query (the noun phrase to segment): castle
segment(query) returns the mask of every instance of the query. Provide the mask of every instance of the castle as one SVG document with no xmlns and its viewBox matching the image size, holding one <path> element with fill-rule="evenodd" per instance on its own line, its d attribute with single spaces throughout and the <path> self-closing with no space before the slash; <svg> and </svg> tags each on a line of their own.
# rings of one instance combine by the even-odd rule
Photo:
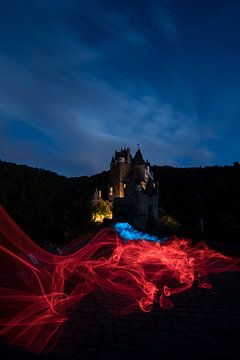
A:
<svg viewBox="0 0 240 360">
<path fill-rule="evenodd" d="M 134 157 L 131 156 L 130 148 L 126 148 L 115 152 L 110 164 L 110 179 L 111 183 L 108 192 L 108 198 L 112 205 L 113 217 L 113 221 L 125 221 L 130 223 L 138 229 L 144 229 L 148 226 L 154 225 L 158 223 L 158 183 L 154 183 L 149 161 L 144 161 L 144 160 L 139 147 Z"/>
</svg>

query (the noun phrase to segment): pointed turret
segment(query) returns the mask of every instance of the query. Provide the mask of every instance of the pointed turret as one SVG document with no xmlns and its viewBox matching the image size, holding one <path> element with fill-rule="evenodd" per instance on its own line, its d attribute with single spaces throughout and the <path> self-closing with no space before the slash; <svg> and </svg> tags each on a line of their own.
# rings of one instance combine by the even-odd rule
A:
<svg viewBox="0 0 240 360">
<path fill-rule="evenodd" d="M 131 164 L 132 162 L 132 158 L 129 146 L 126 150 L 127 150 L 126 161 L 127 164 Z"/>
<path fill-rule="evenodd" d="M 145 162 L 141 153 L 140 149 L 138 149 L 134 157 L 133 162 L 134 165 L 145 165 Z"/>
<path fill-rule="evenodd" d="M 113 169 L 115 162 L 115 160 L 113 156 L 110 164 L 110 169 Z"/>
</svg>

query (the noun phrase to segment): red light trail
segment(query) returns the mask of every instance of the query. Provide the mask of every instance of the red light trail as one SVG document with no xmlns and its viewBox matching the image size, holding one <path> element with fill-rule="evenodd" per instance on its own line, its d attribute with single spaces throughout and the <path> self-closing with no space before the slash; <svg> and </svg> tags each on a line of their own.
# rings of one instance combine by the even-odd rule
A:
<svg viewBox="0 0 240 360">
<path fill-rule="evenodd" d="M 23 232 L 1 206 L 0 209 L 0 329 L 0 335 L 5 337 L 6 341 L 23 346 L 34 352 L 41 352 L 61 331 L 62 325 L 67 321 L 69 310 L 90 293 L 98 289 L 126 298 L 126 304 L 122 310 L 123 315 L 140 309 L 145 312 L 150 312 L 155 301 L 163 308 L 169 308 L 173 306 L 171 297 L 192 287 L 195 282 L 202 288 L 212 288 L 207 279 L 207 275 L 229 271 L 240 271 L 240 265 L 239 258 L 227 256 L 210 248 L 203 242 L 193 245 L 190 240 L 173 238 L 161 243 L 144 240 L 133 240 L 126 242 L 120 239 L 114 229 L 110 228 L 103 229 L 86 244 L 82 245 L 84 238 L 80 238 L 67 246 L 61 256 L 49 253 L 37 245 Z"/>
</svg>

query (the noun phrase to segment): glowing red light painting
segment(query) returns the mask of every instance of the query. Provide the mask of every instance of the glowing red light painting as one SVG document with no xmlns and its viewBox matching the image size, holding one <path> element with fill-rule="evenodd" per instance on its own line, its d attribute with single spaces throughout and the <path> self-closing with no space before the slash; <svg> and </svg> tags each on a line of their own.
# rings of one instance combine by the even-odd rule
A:
<svg viewBox="0 0 240 360">
<path fill-rule="evenodd" d="M 180 293 L 192 287 L 194 283 L 203 288 L 211 288 L 206 275 L 228 271 L 240 271 L 239 258 L 230 257 L 214 250 L 202 242 L 193 246 L 190 240 L 174 238 L 161 242 L 144 240 L 123 241 L 113 228 L 104 228 L 85 245 L 81 245 L 83 237 L 66 247 L 61 255 L 57 255 L 49 253 L 38 246 L 17 226 L 4 209 L 0 207 L 0 305 L 1 309 L 0 322 L 1 329 L 0 333 L 9 343 L 21 345 L 32 351 L 41 352 L 53 338 L 57 338 L 63 325 L 68 319 L 67 315 L 73 306 L 77 306 L 85 296 L 98 289 L 124 297 L 127 303 L 122 310 L 123 314 L 130 313 L 138 309 L 145 312 L 151 311 L 153 305 L 156 301 L 161 308 L 169 308 L 173 307 L 172 296 Z"/>
</svg>

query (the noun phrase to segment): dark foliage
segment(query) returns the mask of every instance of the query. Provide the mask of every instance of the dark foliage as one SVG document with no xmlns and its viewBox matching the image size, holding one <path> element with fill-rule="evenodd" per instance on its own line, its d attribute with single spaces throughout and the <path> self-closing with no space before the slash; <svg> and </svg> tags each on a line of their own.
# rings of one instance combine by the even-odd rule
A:
<svg viewBox="0 0 240 360">
<path fill-rule="evenodd" d="M 11 163 L 0 161 L 0 202 L 28 235 L 42 246 L 61 245 L 83 234 L 94 231 L 95 227 L 91 220 L 91 215 L 92 211 L 91 200 L 94 190 L 98 183 L 103 185 L 102 174 L 91 177 L 72 178 L 68 179 L 53 172 L 48 171 L 23 165 L 16 165 Z"/>
<path fill-rule="evenodd" d="M 96 227 L 91 221 L 91 215 L 92 211 L 91 200 L 95 188 L 101 189 L 103 198 L 107 198 L 109 179 L 109 172 L 105 172 L 89 177 L 67 178 L 45 170 L 0 161 L 0 201 L 3 205 L 29 236 L 42 245 L 47 245 L 51 242 L 59 245 L 67 242 L 82 234 L 95 231 Z M 159 202 L 161 207 L 181 224 L 178 235 L 198 238 L 201 237 L 208 240 L 239 243 L 240 225 L 240 167 L 237 162 L 234 166 L 194 168 L 178 168 L 153 166 L 155 181 L 159 182 L 160 197 Z"/>
<path fill-rule="evenodd" d="M 240 167 L 237 163 L 232 166 L 216 166 L 200 168 L 188 168 L 160 167 L 154 166 L 153 168 L 155 179 L 159 182 L 160 198 L 160 205 L 176 219 L 181 224 L 180 231 L 180 235 L 198 237 L 202 237 L 208 240 L 239 243 L 240 225 L 240 214 L 239 210 L 240 200 Z"/>
</svg>

